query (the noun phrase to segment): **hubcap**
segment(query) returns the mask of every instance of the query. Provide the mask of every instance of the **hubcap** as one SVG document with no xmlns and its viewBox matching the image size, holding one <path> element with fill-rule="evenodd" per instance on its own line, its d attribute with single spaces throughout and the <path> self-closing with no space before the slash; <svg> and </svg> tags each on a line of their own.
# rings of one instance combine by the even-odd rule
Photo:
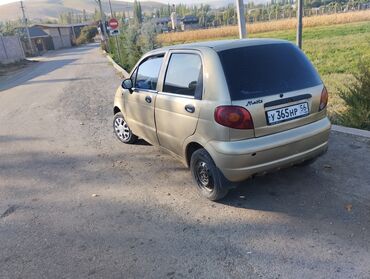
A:
<svg viewBox="0 0 370 279">
<path fill-rule="evenodd" d="M 129 140 L 130 136 L 130 130 L 127 124 L 123 118 L 121 117 L 117 117 L 114 123 L 114 127 L 116 135 L 122 140 L 125 141 Z"/>
<path fill-rule="evenodd" d="M 195 174 L 198 185 L 202 188 L 210 192 L 213 191 L 214 187 L 213 180 L 212 176 L 206 162 L 202 161 L 199 161 L 196 165 Z"/>
</svg>

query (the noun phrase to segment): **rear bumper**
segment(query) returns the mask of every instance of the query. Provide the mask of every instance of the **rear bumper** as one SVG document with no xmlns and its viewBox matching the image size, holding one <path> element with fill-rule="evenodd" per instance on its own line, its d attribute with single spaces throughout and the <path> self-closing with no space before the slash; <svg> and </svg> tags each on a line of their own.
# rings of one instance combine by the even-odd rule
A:
<svg viewBox="0 0 370 279">
<path fill-rule="evenodd" d="M 219 142 L 221 141 L 210 141 L 205 147 L 212 157 L 216 165 L 222 172 L 227 179 L 234 182 L 243 180 L 251 176 L 261 174 L 300 163 L 306 160 L 314 158 L 319 156 L 326 152 L 331 124 L 327 117 L 318 121 L 293 129 L 267 136 L 239 141 Z"/>
</svg>

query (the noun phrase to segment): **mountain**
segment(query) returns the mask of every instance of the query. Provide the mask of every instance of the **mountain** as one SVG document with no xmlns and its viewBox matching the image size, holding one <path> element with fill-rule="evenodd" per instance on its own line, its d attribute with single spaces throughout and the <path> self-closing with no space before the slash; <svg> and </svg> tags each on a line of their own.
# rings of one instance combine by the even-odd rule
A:
<svg viewBox="0 0 370 279">
<path fill-rule="evenodd" d="M 212 8 L 218 8 L 225 7 L 231 4 L 235 5 L 236 4 L 236 0 L 156 0 L 163 3 L 178 4 L 182 3 L 190 5 L 191 5 L 209 4 Z M 272 0 L 244 0 L 245 5 L 246 4 L 253 1 L 256 4 L 265 3 L 270 1 Z"/>
<path fill-rule="evenodd" d="M 81 13 L 84 9 L 88 14 L 92 14 L 98 7 L 95 0 L 24 0 L 24 4 L 27 17 L 32 20 L 43 19 L 58 19 L 60 13 L 70 12 Z M 209 4 L 214 8 L 224 7 L 230 4 L 235 4 L 235 0 L 158 0 L 154 1 L 140 1 L 143 12 L 150 12 L 161 7 L 162 7 L 168 3 L 173 4 L 185 3 L 191 5 Z M 13 20 L 19 19 L 22 15 L 19 1 L 8 4 L 0 5 L 0 21 Z M 117 0 L 111 0 L 113 11 L 119 12 L 126 11 L 132 11 L 133 6 L 133 2 Z M 102 0 L 103 10 L 107 13 L 109 13 L 109 7 L 108 0 Z M 253 0 L 256 4 L 267 1 L 269 0 Z M 244 0 L 244 4 L 249 1 Z"/>
<path fill-rule="evenodd" d="M 83 8 L 88 13 L 92 14 L 98 7 L 95 0 L 25 0 L 24 4 L 27 17 L 32 20 L 43 19 L 58 19 L 60 13 L 67 12 L 82 13 Z M 19 19 L 22 15 L 19 1 L 7 4 L 0 5 L 0 21 L 13 20 Z M 133 3 L 131 2 L 112 0 L 111 2 L 113 11 L 119 12 L 124 11 L 132 11 Z M 140 1 L 143 11 L 146 12 L 152 11 L 159 8 L 165 4 L 152 1 Z M 109 14 L 109 6 L 108 1 L 102 1 L 103 10 Z"/>
<path fill-rule="evenodd" d="M 232 4 L 236 5 L 235 4 L 236 1 L 234 0 L 210 0 L 212 1 L 207 1 L 207 5 L 208 4 L 215 8 L 225 7 L 231 4 Z M 245 0 L 244 2 L 246 2 Z"/>
</svg>

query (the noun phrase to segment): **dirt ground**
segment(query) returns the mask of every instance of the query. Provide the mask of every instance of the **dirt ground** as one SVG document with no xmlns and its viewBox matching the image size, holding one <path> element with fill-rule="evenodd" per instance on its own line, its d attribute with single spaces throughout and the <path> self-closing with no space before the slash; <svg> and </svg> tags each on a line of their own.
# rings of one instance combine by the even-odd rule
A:
<svg viewBox="0 0 370 279">
<path fill-rule="evenodd" d="M 363 278 L 370 278 L 370 139 L 331 132 L 329 152 L 309 167 L 288 169 L 241 183 L 225 200 L 215 203 L 200 197 L 197 193 L 188 170 L 176 160 L 142 141 L 135 145 L 124 145 L 114 138 L 111 126 L 114 91 L 120 83 L 120 79 L 95 45 L 51 52 L 38 63 L 0 84 L 0 181 L 0 278 Z"/>
</svg>

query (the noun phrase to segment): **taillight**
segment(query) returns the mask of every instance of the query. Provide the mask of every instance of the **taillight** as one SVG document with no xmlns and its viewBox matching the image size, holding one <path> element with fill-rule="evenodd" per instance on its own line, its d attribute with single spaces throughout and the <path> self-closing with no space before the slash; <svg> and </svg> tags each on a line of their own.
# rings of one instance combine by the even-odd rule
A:
<svg viewBox="0 0 370 279">
<path fill-rule="evenodd" d="M 238 129 L 253 129 L 254 127 L 252 118 L 250 112 L 246 109 L 242 107 L 238 106 L 220 106 L 215 109 L 214 115 L 215 121 L 221 125 L 231 128 Z"/>
<path fill-rule="evenodd" d="M 322 90 L 320 102 L 319 109 L 319 111 L 323 110 L 327 105 L 328 101 L 328 92 L 325 86 L 324 86 L 323 90 Z"/>
</svg>

